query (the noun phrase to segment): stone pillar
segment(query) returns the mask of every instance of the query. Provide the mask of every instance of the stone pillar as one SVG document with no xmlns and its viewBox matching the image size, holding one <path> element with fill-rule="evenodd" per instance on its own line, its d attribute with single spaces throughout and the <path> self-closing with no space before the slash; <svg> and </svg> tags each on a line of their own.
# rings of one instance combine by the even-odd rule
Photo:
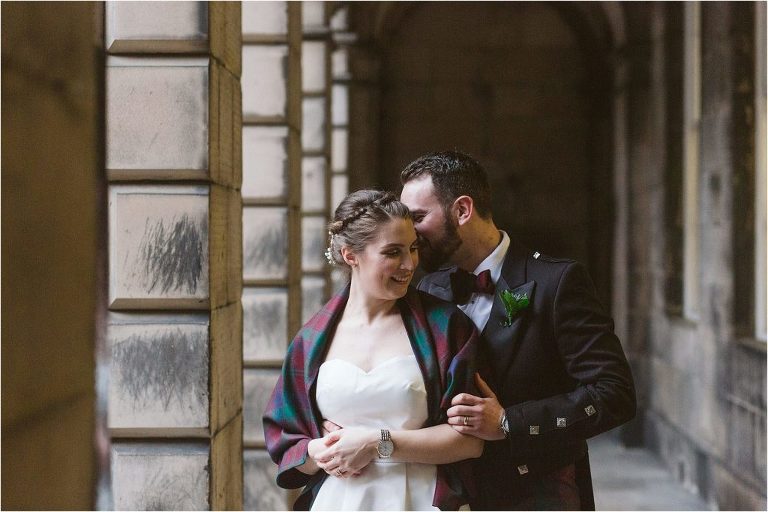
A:
<svg viewBox="0 0 768 512">
<path fill-rule="evenodd" d="M 279 373 L 288 344 L 301 325 L 301 206 L 302 174 L 301 139 L 301 4 L 295 2 L 243 2 L 242 20 L 243 104 L 243 288 L 244 430 L 244 505 L 247 510 L 277 510 L 290 508 L 290 495 L 275 485 L 276 467 L 265 450 L 262 415 Z"/>
<path fill-rule="evenodd" d="M 242 432 L 241 185 L 240 4 L 195 2 L 114 2 L 106 4 L 106 165 L 109 182 L 109 342 L 110 351 L 108 422 L 112 437 L 112 506 L 116 509 L 238 509 L 242 507 Z"/>
<path fill-rule="evenodd" d="M 102 342 L 106 277 L 103 263 L 106 216 L 102 152 L 103 121 L 99 104 L 104 82 L 101 45 L 97 34 L 99 6 L 95 3 L 2 3 L 2 17 L 2 294 L 2 504 L 4 509 L 93 509 L 97 466 L 106 458 L 97 458 L 94 428 L 96 424 L 94 381 L 96 343 Z"/>
<path fill-rule="evenodd" d="M 336 208 L 349 191 L 349 85 L 351 77 L 349 58 L 350 47 L 356 40 L 355 34 L 349 31 L 349 6 L 346 2 L 340 4 L 330 16 L 330 26 L 333 44 L 331 56 L 331 155 L 330 164 L 331 199 L 329 207 L 329 218 L 333 216 Z M 347 273 L 339 269 L 334 268 L 331 273 L 332 289 L 337 290 L 347 282 Z"/>
<path fill-rule="evenodd" d="M 328 243 L 327 228 L 330 197 L 330 101 L 330 45 L 325 2 L 302 2 L 302 28 L 303 34 L 301 63 L 302 67 L 302 194 L 301 199 L 302 221 L 302 318 L 305 322 L 327 301 L 329 284 L 329 268 L 324 253 Z"/>
</svg>

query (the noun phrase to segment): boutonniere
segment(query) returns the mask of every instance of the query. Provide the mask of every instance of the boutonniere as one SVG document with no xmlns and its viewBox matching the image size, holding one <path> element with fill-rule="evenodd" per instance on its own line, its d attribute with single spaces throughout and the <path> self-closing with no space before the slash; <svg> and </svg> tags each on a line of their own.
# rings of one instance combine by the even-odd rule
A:
<svg viewBox="0 0 768 512">
<path fill-rule="evenodd" d="M 514 293 L 508 290 L 502 290 L 500 295 L 505 307 L 507 318 L 507 320 L 501 324 L 506 327 L 511 325 L 514 317 L 521 311 L 529 307 L 530 301 L 527 293 Z"/>
</svg>

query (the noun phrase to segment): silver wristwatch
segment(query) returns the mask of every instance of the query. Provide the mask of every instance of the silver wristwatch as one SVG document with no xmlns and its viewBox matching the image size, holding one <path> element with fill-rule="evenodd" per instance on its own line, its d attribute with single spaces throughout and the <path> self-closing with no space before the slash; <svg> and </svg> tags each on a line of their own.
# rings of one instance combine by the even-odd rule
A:
<svg viewBox="0 0 768 512">
<path fill-rule="evenodd" d="M 509 426 L 506 414 L 506 411 L 503 411 L 502 415 L 501 415 L 499 427 L 500 429 L 504 434 L 505 438 L 509 438 Z"/>
<path fill-rule="evenodd" d="M 390 431 L 385 429 L 381 429 L 381 436 L 377 446 L 377 450 L 379 458 L 386 459 L 391 457 L 393 453 L 394 449 L 394 445 L 391 439 Z"/>
</svg>

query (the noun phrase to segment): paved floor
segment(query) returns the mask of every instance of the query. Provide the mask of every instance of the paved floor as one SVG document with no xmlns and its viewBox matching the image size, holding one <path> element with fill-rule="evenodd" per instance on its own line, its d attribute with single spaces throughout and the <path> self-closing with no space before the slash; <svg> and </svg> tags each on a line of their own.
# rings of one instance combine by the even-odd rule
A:
<svg viewBox="0 0 768 512">
<path fill-rule="evenodd" d="M 590 460 L 597 511 L 614 510 L 618 511 L 631 510 L 643 511 L 658 510 L 712 510 L 700 498 L 684 489 L 671 475 L 665 465 L 650 451 L 639 448 L 623 448 L 611 432 L 589 440 Z"/>
</svg>

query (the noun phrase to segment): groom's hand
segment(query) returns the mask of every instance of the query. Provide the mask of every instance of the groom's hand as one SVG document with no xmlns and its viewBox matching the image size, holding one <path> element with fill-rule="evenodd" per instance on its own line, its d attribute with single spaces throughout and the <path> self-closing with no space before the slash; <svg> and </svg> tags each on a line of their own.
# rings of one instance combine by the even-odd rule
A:
<svg viewBox="0 0 768 512">
<path fill-rule="evenodd" d="M 454 429 L 463 434 L 468 434 L 486 440 L 500 440 L 506 438 L 500 428 L 500 421 L 504 410 L 500 405 L 496 396 L 479 374 L 475 374 L 476 385 L 483 396 L 479 397 L 466 393 L 460 393 L 453 398 L 452 405 L 447 411 L 448 422 Z"/>
</svg>

